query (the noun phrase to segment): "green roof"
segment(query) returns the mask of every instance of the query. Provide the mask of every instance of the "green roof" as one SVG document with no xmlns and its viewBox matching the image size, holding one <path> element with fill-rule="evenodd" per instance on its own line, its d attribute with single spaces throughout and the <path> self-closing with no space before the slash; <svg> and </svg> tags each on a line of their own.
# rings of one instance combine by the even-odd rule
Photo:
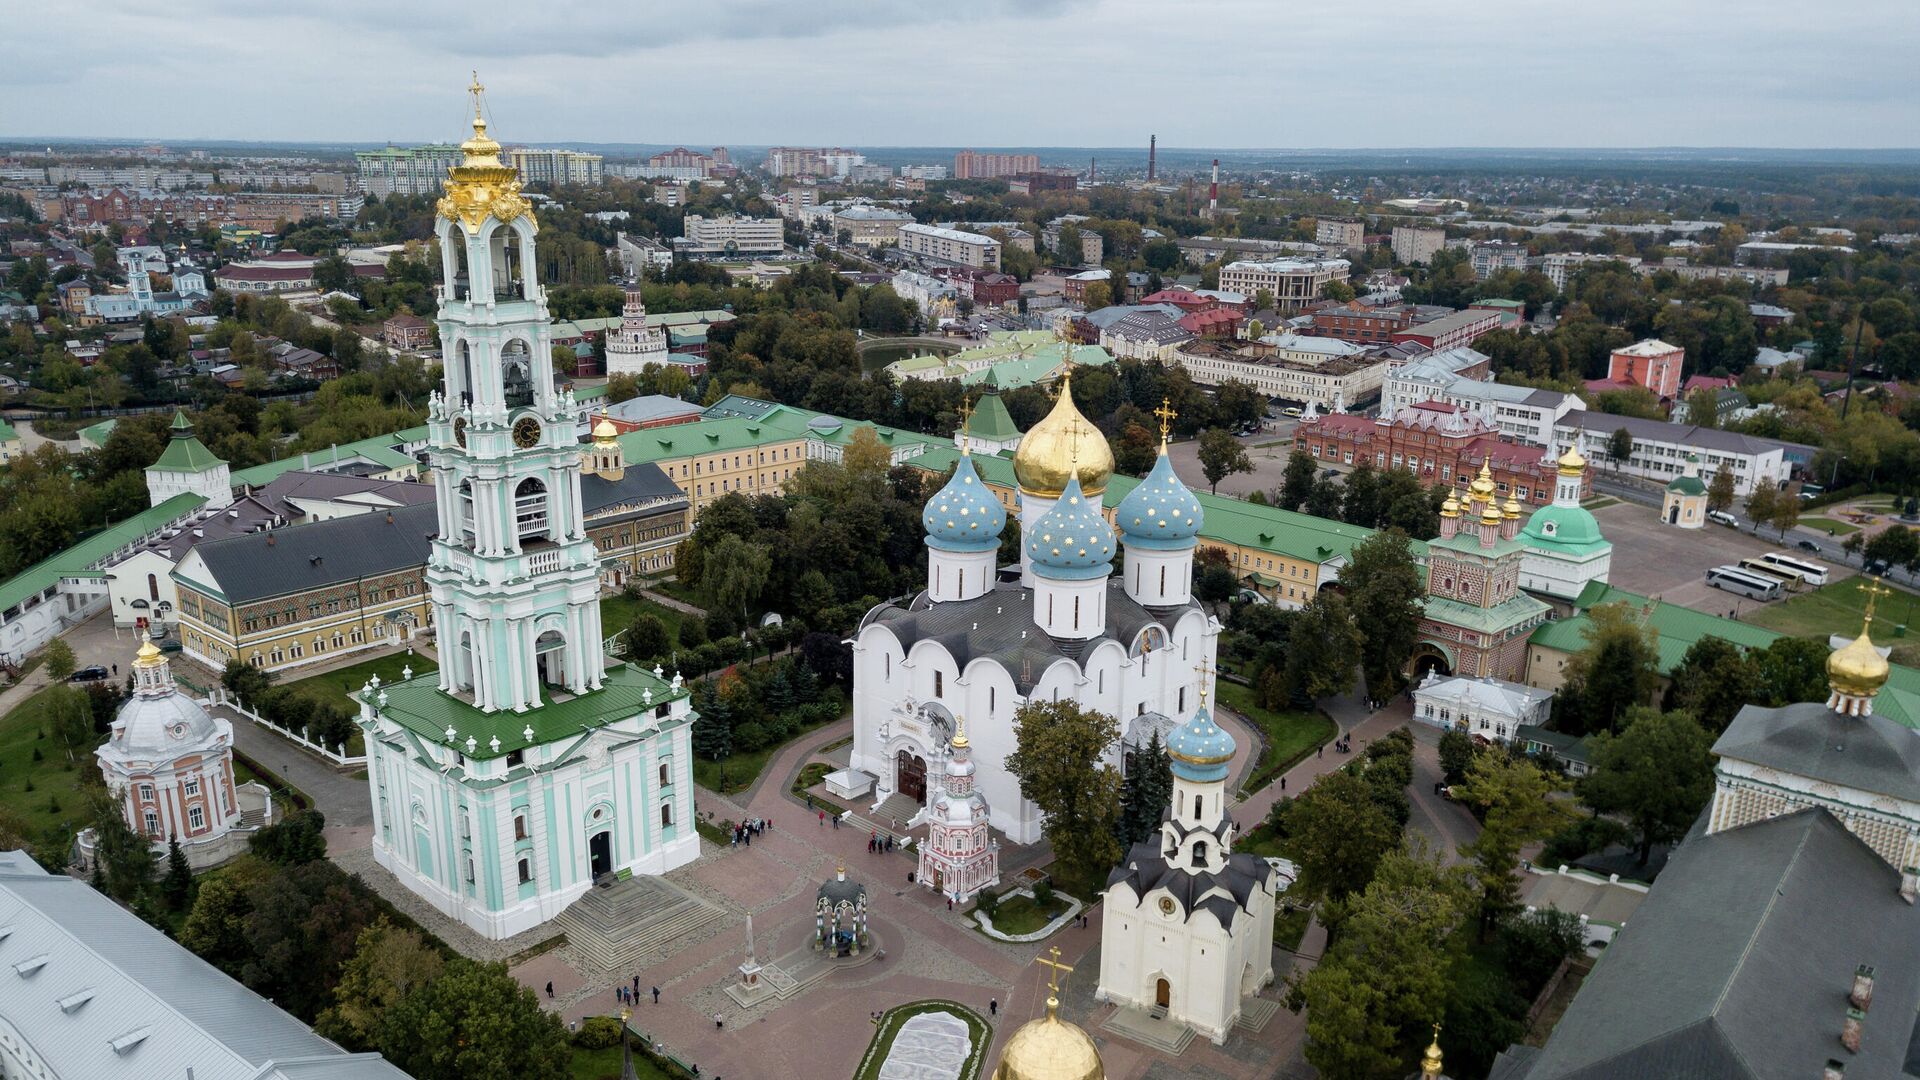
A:
<svg viewBox="0 0 1920 1080">
<path fill-rule="evenodd" d="M 1021 434 L 998 393 L 989 392 L 984 394 L 975 402 L 969 425 L 970 434 L 983 440 L 1002 441 L 1018 438 Z"/>
<path fill-rule="evenodd" d="M 1535 510 L 1519 535 L 1525 547 L 1581 555 L 1587 555 L 1612 546 L 1605 539 L 1593 514 L 1584 507 L 1549 505 Z M 1546 530 L 1551 524 L 1552 532 Z"/>
<path fill-rule="evenodd" d="M 0 585 L 0 611 L 13 608 L 57 583 L 62 577 L 102 577 L 102 573 L 94 568 L 95 564 L 194 511 L 204 504 L 205 499 L 199 495 L 183 493 L 113 525 L 30 567 Z"/>
<path fill-rule="evenodd" d="M 1587 610 L 1604 603 L 1622 603 L 1648 611 L 1646 622 L 1657 632 L 1658 664 L 1663 674 L 1670 675 L 1678 669 L 1688 648 L 1703 637 L 1717 637 L 1749 649 L 1764 649 L 1784 635 L 1774 631 L 1642 596 L 1597 581 L 1590 582 L 1574 602 L 1577 615 L 1543 624 L 1528 638 L 1531 644 L 1571 653 L 1586 646 Z M 1887 684 L 1875 699 L 1875 712 L 1911 728 L 1920 728 L 1920 669 L 1893 664 Z"/>
<path fill-rule="evenodd" d="M 1702 495 L 1706 493 L 1706 485 L 1696 476 L 1683 476 L 1675 477 L 1666 487 L 1666 491 L 1686 495 Z"/>
<path fill-rule="evenodd" d="M 182 472 L 206 472 L 225 465 L 225 461 L 214 454 L 193 434 L 193 430 L 183 413 L 177 411 L 171 426 L 171 435 L 160 457 L 147 469 Z"/>
<path fill-rule="evenodd" d="M 234 485 L 264 486 L 287 472 L 336 464 L 356 457 L 363 458 L 387 469 L 414 467 L 418 464 L 412 455 L 398 448 L 408 443 L 427 439 L 428 428 L 421 426 L 270 462 L 238 471 L 231 478 Z"/>
<path fill-rule="evenodd" d="M 108 419 L 80 429 L 78 433 L 80 440 L 95 448 L 103 447 L 117 424 L 117 419 Z"/>
<path fill-rule="evenodd" d="M 897 377 L 952 378 L 967 386 L 981 385 L 1008 390 L 1051 381 L 1069 359 L 1076 365 L 1098 367 L 1110 365 L 1114 358 L 1098 345 L 1073 345 L 1044 330 L 994 332 L 986 343 L 948 356 L 924 354 L 893 362 L 884 369 Z"/>
<path fill-rule="evenodd" d="M 1517 593 L 1514 597 L 1490 608 L 1430 594 L 1422 599 L 1427 617 L 1450 626 L 1462 627 L 1486 634 L 1500 634 L 1540 616 L 1549 609 L 1549 605 L 1525 593 Z"/>
<path fill-rule="evenodd" d="M 731 396 L 708 410 L 709 418 L 691 423 L 639 429 L 618 437 L 629 465 L 671 459 L 689 455 L 747 450 L 770 443 L 806 438 L 844 447 L 861 427 L 872 429 L 882 445 L 891 448 L 918 442 L 931 450 L 952 450 L 951 442 L 892 427 L 850 420 L 811 410 Z M 754 412 L 759 415 L 714 415 L 723 411 Z"/>
<path fill-rule="evenodd" d="M 0 419 L 0 442 L 7 442 L 12 441 L 18 437 L 16 430 L 9 424 L 4 419 Z"/>
<path fill-rule="evenodd" d="M 437 672 L 379 688 L 388 698 L 380 713 L 426 741 L 446 745 L 449 726 L 456 732 L 451 742 L 469 758 L 488 759 L 536 745 L 573 737 L 686 696 L 689 692 L 630 663 L 609 667 L 601 689 L 557 702 L 543 692 L 543 705 L 523 713 L 506 710 L 486 712 L 439 689 Z M 475 751 L 464 749 L 469 736 L 477 742 Z M 501 742 L 497 751 L 490 744 L 495 737 Z M 524 735 L 529 727 L 534 735 L 530 742 Z"/>
</svg>

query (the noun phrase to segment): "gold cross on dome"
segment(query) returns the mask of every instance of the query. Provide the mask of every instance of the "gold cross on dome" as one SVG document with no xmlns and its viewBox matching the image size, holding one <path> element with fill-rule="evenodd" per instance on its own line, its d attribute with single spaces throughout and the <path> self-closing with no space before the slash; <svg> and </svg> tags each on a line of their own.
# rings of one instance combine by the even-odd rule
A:
<svg viewBox="0 0 1920 1080">
<path fill-rule="evenodd" d="M 1866 605 L 1864 615 L 1866 621 L 1870 623 L 1874 616 L 1874 611 L 1878 597 L 1892 594 L 1892 590 L 1872 579 L 1866 579 L 1856 586 L 1867 595 Z"/>
<path fill-rule="evenodd" d="M 1170 398 L 1164 397 L 1160 407 L 1151 413 L 1159 418 L 1162 438 L 1164 443 L 1169 440 L 1173 420 L 1177 418 L 1178 413 L 1170 407 Z"/>
<path fill-rule="evenodd" d="M 1059 962 L 1060 950 L 1056 945 L 1049 949 L 1050 958 L 1045 956 L 1036 956 L 1034 963 L 1045 965 L 1052 969 L 1049 978 L 1049 993 L 1057 992 L 1058 988 L 1057 981 L 1060 973 L 1071 973 L 1075 968 Z"/>
<path fill-rule="evenodd" d="M 963 454 L 967 452 L 970 432 L 970 419 L 974 411 L 973 406 L 964 396 L 958 410 L 961 419 L 960 434 L 960 450 Z"/>
<path fill-rule="evenodd" d="M 484 86 L 479 82 L 476 69 L 472 73 L 472 82 L 468 88 L 474 104 L 476 119 L 481 116 L 481 97 L 484 91 Z"/>
<path fill-rule="evenodd" d="M 1203 706 L 1207 696 L 1207 676 L 1217 677 L 1217 669 L 1209 661 L 1205 661 L 1194 666 L 1194 670 L 1202 676 L 1199 688 L 1199 693 Z"/>
</svg>

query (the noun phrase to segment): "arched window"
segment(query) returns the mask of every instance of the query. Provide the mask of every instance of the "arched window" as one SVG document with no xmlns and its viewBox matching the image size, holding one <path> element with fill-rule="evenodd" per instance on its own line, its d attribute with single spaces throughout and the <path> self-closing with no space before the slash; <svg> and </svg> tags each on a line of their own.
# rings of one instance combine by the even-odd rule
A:
<svg viewBox="0 0 1920 1080">
<path fill-rule="evenodd" d="M 150 599 L 155 602 L 159 602 L 160 596 L 156 575 L 149 573 L 147 577 Z"/>
<path fill-rule="evenodd" d="M 1194 846 L 1192 854 L 1192 865 L 1199 867 L 1206 865 L 1208 856 L 1208 845 L 1204 842 L 1197 842 Z"/>
<path fill-rule="evenodd" d="M 521 541 L 544 538 L 548 532 L 549 524 L 546 486 L 539 478 L 529 477 L 521 481 L 515 490 L 515 515 L 517 535 Z"/>
<path fill-rule="evenodd" d="M 464 405 L 470 405 L 473 399 L 474 382 L 473 384 L 471 349 L 469 343 L 464 339 L 457 342 L 456 353 L 459 377 L 459 400 Z M 463 277 L 460 287 L 464 294 L 465 282 Z"/>
<path fill-rule="evenodd" d="M 475 511 L 475 499 L 472 482 L 468 480 L 462 480 L 458 488 L 456 510 L 458 517 L 457 526 L 461 534 L 465 546 L 470 549 L 477 549 L 477 537 Z"/>
<path fill-rule="evenodd" d="M 1197 794 L 1194 799 L 1194 816 L 1197 820 L 1203 816 L 1203 797 Z"/>
<path fill-rule="evenodd" d="M 672 808 L 671 803 L 663 803 L 660 808 L 661 825 L 664 827 L 671 827 L 673 823 Z"/>
<path fill-rule="evenodd" d="M 532 406 L 534 395 L 532 358 L 526 342 L 517 338 L 508 342 L 501 352 L 501 367 L 504 404 L 509 408 Z"/>
</svg>

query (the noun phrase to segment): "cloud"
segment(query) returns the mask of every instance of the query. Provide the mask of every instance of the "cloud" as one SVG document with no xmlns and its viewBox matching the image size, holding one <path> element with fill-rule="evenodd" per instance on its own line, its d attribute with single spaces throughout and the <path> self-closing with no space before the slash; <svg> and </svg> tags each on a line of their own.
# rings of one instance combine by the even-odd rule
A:
<svg viewBox="0 0 1920 1080">
<path fill-rule="evenodd" d="M 1808 18 L 1801 0 L 1633 0 L 1542 6 L 1535 0 L 1376 0 L 1370 5 L 1314 6 L 1263 0 L 979 0 L 963 5 L 913 0 L 734 0 L 643 4 L 554 0 L 532 4 L 399 0 L 263 5 L 254 0 L 115 0 L 80 20 L 12 14 L 0 67 L 0 135 L 404 142 L 459 137 L 469 70 L 479 69 L 501 138 L 534 142 L 838 143 L 848 145 L 1136 145 L 1156 131 L 1163 146 L 1269 147 L 1722 145 L 1887 146 L 1914 142 L 1920 71 L 1911 61 L 1911 9 L 1896 0 L 1856 0 Z"/>
</svg>

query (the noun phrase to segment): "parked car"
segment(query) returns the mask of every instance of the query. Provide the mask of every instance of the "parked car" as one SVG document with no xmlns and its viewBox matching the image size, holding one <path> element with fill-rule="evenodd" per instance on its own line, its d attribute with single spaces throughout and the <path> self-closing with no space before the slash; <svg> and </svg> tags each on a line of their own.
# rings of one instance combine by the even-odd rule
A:
<svg viewBox="0 0 1920 1080">
<path fill-rule="evenodd" d="M 110 675 L 108 670 L 105 666 L 94 665 L 76 670 L 67 681 L 77 683 L 93 682 L 107 679 Z"/>
<path fill-rule="evenodd" d="M 1715 510 L 1708 513 L 1708 518 L 1713 521 L 1729 527 L 1738 527 L 1738 520 L 1732 515 L 1724 511 Z"/>
<path fill-rule="evenodd" d="M 1806 551 L 1817 553 L 1821 550 L 1818 544 L 1810 540 L 1801 539 L 1797 543 L 1797 547 Z"/>
<path fill-rule="evenodd" d="M 1303 410 L 1298 407 L 1292 407 L 1291 406 L 1282 410 L 1284 416 L 1291 418 L 1298 418 L 1303 416 Z"/>
</svg>

